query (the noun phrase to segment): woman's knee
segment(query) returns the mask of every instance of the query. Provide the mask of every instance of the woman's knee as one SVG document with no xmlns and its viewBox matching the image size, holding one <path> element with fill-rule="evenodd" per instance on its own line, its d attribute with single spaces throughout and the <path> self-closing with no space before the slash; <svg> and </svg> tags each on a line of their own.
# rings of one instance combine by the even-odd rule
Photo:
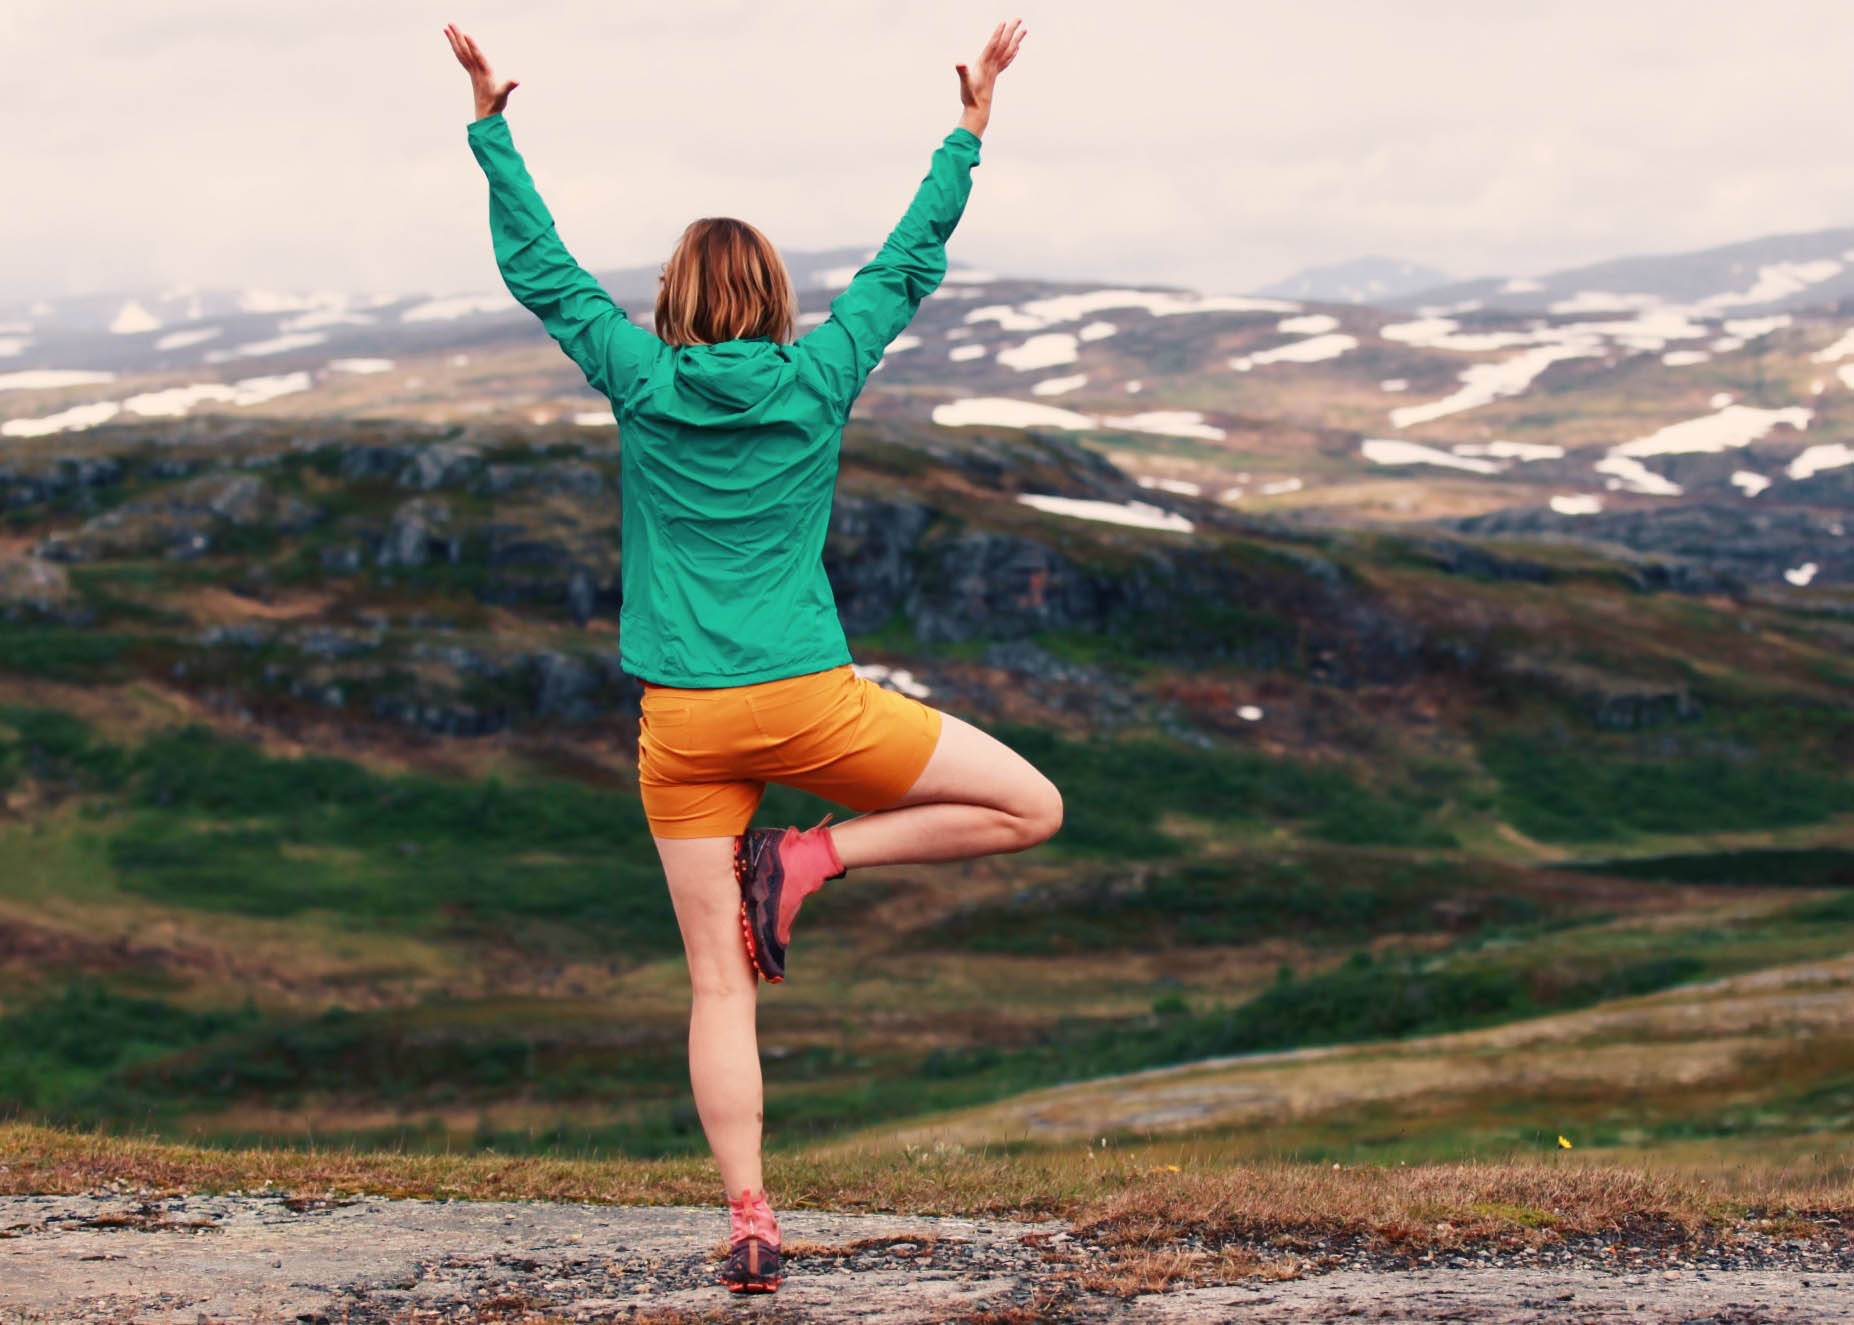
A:
<svg viewBox="0 0 1854 1325">
<path fill-rule="evenodd" d="M 1023 805 L 1016 816 L 1022 836 L 1021 847 L 1025 848 L 1036 845 L 1053 837 L 1062 825 L 1064 809 L 1061 792 L 1045 777 L 1038 773 L 1036 783 L 1027 795 Z"/>
<path fill-rule="evenodd" d="M 757 997 L 757 980 L 742 945 L 738 953 L 713 953 L 699 957 L 693 953 L 687 953 L 692 995 L 697 1000 L 741 999 L 753 1005 Z"/>
</svg>

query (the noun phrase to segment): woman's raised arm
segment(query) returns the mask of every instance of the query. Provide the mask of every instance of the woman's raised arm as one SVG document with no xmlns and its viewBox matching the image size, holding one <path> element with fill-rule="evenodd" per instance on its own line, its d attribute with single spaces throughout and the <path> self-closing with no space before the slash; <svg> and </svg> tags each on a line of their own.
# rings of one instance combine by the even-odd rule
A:
<svg viewBox="0 0 1854 1325">
<path fill-rule="evenodd" d="M 993 89 L 998 74 L 1013 61 L 1027 31 L 1016 21 L 996 28 L 978 60 L 976 71 L 958 64 L 963 113 L 959 124 L 942 142 L 906 213 L 876 255 L 856 273 L 848 288 L 832 302 L 829 319 L 801 339 L 797 347 L 809 357 L 845 414 L 888 345 L 905 329 L 920 304 L 943 280 L 946 268 L 945 245 L 963 213 L 971 188 L 970 170 L 979 163 L 980 138 L 989 121 Z"/>
<path fill-rule="evenodd" d="M 503 112 L 516 81 L 499 82 L 475 42 L 452 24 L 444 31 L 460 63 L 470 75 L 477 118 L 467 127 L 470 146 L 490 186 L 490 226 L 498 268 L 510 293 L 541 320 L 545 329 L 580 368 L 594 389 L 614 400 L 632 384 L 662 345 L 653 335 L 633 324 L 592 275 L 579 266 L 559 239 L 552 219 L 511 139 Z"/>
<path fill-rule="evenodd" d="M 981 139 L 989 121 L 994 84 L 999 73 L 1013 62 L 1027 32 L 1018 19 L 1007 25 L 999 24 L 980 55 L 976 77 L 965 64 L 957 65 L 963 111 L 959 125 Z"/>
</svg>

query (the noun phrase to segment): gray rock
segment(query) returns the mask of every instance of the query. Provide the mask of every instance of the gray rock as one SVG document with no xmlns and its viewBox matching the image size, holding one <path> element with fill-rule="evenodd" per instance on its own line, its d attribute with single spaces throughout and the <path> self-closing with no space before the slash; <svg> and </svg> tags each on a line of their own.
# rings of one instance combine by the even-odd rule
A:
<svg viewBox="0 0 1854 1325">
<path fill-rule="evenodd" d="M 1012 638 L 1042 630 L 1099 627 L 1108 614 L 1112 592 L 1050 548 L 1016 536 L 969 529 L 946 539 L 930 540 L 921 549 L 919 574 L 907 592 L 903 607 L 918 639 L 933 642 L 954 642 L 975 638 Z"/>
<path fill-rule="evenodd" d="M 254 649 L 267 646 L 275 636 L 274 629 L 262 623 L 246 622 L 210 626 L 202 630 L 197 637 L 197 642 L 204 647 L 234 647 Z"/>
<path fill-rule="evenodd" d="M 915 548 L 934 516 L 927 508 L 911 502 L 894 502 L 844 493 L 834 503 L 823 557 L 845 630 L 853 635 L 871 632 L 889 623 L 915 580 Z"/>
<path fill-rule="evenodd" d="M 394 446 L 358 445 L 345 448 L 340 455 L 337 474 L 347 481 L 386 480 L 396 479 L 405 469 L 412 453 L 411 448 Z"/>
<path fill-rule="evenodd" d="M 460 487 L 469 483 L 482 468 L 481 451 L 466 443 L 438 442 L 417 450 L 398 477 L 399 486 L 428 492 L 443 487 Z"/>
<path fill-rule="evenodd" d="M 329 660 L 339 660 L 378 649 L 382 642 L 384 631 L 346 631 L 328 627 L 315 627 L 293 633 L 289 638 L 298 651 L 307 656 Z"/>
<path fill-rule="evenodd" d="M 413 568 L 424 566 L 435 557 L 455 563 L 462 558 L 462 539 L 450 535 L 451 512 L 447 503 L 440 499 L 414 498 L 403 503 L 395 510 L 390 527 L 376 554 L 377 563 L 383 567 L 399 566 Z"/>
<path fill-rule="evenodd" d="M 585 722 L 597 716 L 601 707 L 595 699 L 604 678 L 598 670 L 583 660 L 559 652 L 545 652 L 525 658 L 531 679 L 530 707 L 537 716 L 563 719 L 570 722 Z"/>
<path fill-rule="evenodd" d="M 273 526 L 281 533 L 295 534 L 304 532 L 321 522 L 325 515 L 323 509 L 305 502 L 292 495 L 285 495 L 278 500 Z"/>
<path fill-rule="evenodd" d="M 324 569 L 340 573 L 355 573 L 360 570 L 363 562 L 363 551 L 358 545 L 350 543 L 323 547 L 318 552 L 318 559 Z"/>
<path fill-rule="evenodd" d="M 507 714 L 500 710 L 488 710 L 461 703 L 385 695 L 374 698 L 371 709 L 376 716 L 436 735 L 459 737 L 473 737 L 493 734 L 507 726 Z"/>
<path fill-rule="evenodd" d="M 586 500 L 593 500 L 611 495 L 605 476 L 596 466 L 578 462 L 554 462 L 540 465 L 493 464 L 486 467 L 476 485 L 477 489 L 487 495 L 497 497 L 528 490 Z"/>
</svg>

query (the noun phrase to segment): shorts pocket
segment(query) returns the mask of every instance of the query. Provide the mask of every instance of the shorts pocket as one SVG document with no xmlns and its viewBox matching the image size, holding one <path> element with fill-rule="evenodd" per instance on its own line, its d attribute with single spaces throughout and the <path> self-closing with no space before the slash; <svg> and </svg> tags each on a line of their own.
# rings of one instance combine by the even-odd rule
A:
<svg viewBox="0 0 1854 1325">
<path fill-rule="evenodd" d="M 651 727 L 664 727 L 688 724 L 692 719 L 693 707 L 686 703 L 670 702 L 652 704 L 646 696 L 640 707 L 641 718 L 644 724 Z"/>
</svg>

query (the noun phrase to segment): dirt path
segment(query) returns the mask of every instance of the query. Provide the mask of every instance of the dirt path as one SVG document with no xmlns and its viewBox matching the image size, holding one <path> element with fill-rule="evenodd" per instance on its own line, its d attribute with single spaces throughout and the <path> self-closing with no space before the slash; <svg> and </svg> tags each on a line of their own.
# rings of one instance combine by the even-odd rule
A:
<svg viewBox="0 0 1854 1325">
<path fill-rule="evenodd" d="M 739 1301 L 712 1284 L 713 1260 L 726 1226 L 719 1209 L 361 1199 L 325 1202 L 250 1195 L 157 1198 L 90 1195 L 0 1197 L 0 1322 L 54 1321 L 349 1323 L 521 1320 L 730 1320 L 744 1313 L 762 1322 L 985 1322 L 1020 1325 L 1042 1320 L 1166 1322 L 1703 1322 L 1714 1325 L 1854 1320 L 1854 1258 L 1844 1246 L 1780 1249 L 1751 1264 L 1685 1262 L 1675 1269 L 1602 1269 L 1565 1252 L 1562 1263 L 1489 1267 L 1468 1258 L 1400 1272 L 1345 1265 L 1302 1280 L 1183 1290 L 1128 1299 L 1077 1290 L 1078 1275 L 1107 1257 L 1055 1224 L 789 1212 L 781 1217 L 793 1261 L 789 1281 L 774 1298 Z"/>
</svg>

